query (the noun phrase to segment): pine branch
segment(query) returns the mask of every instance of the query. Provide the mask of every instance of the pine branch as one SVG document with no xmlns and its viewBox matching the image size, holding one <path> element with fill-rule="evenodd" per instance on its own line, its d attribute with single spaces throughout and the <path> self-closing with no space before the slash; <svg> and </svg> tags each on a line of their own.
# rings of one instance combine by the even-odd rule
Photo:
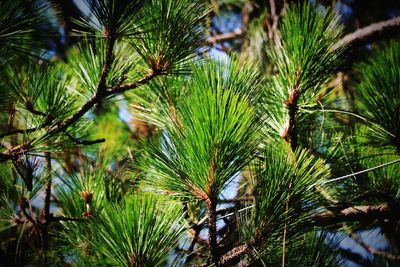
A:
<svg viewBox="0 0 400 267">
<path fill-rule="evenodd" d="M 47 113 L 46 115 L 45 113 L 35 109 L 32 103 L 31 102 L 27 102 L 29 103 L 25 103 L 27 104 L 25 105 L 27 110 L 33 114 L 36 115 L 44 117 L 47 117 Z"/>
<path fill-rule="evenodd" d="M 9 154 L 1 153 L 0 154 L 0 162 L 5 162 L 9 160 L 13 159 L 13 156 Z"/>
<path fill-rule="evenodd" d="M 63 132 L 67 135 L 67 137 L 77 144 L 82 145 L 91 145 L 105 142 L 106 140 L 104 138 L 93 140 L 81 140 L 74 137 L 69 133 L 67 131 Z"/>
<path fill-rule="evenodd" d="M 207 190 L 207 197 L 205 201 L 207 208 L 208 228 L 209 242 L 209 246 L 211 257 L 211 262 L 217 267 L 219 266 L 218 262 L 220 257 L 218 250 L 219 246 L 217 240 L 217 213 L 216 209 L 218 202 L 218 190 L 213 186 L 215 177 L 215 173 L 216 153 L 215 147 L 213 144 L 212 155 L 210 165 L 209 172 L 206 184 Z"/>
<path fill-rule="evenodd" d="M 35 226 L 37 226 L 37 220 L 33 218 L 30 214 L 27 213 L 26 208 L 27 208 L 25 202 L 25 200 L 21 200 L 19 204 L 20 208 L 20 209 L 22 213 L 26 218 L 29 222 L 30 222 Z"/>
<path fill-rule="evenodd" d="M 368 245 L 363 241 L 359 235 L 354 232 L 352 232 L 351 235 L 352 239 L 355 241 L 362 247 L 367 251 L 372 254 L 378 256 L 385 258 L 389 260 L 398 261 L 400 260 L 400 255 L 396 255 L 385 251 L 379 250 L 373 247 Z"/>
<path fill-rule="evenodd" d="M 44 206 L 44 217 L 45 221 L 48 221 L 50 217 L 50 206 L 52 182 L 51 171 L 52 173 L 51 157 L 49 152 L 45 152 L 46 161 L 47 165 L 47 171 L 49 176 L 49 180 L 46 185 L 45 195 Z"/>
<path fill-rule="evenodd" d="M 207 39 L 207 43 L 211 45 L 216 43 L 231 40 L 240 37 L 243 35 L 243 31 L 242 28 L 237 28 L 231 32 L 224 33 L 208 37 Z"/>
<path fill-rule="evenodd" d="M 216 223 L 217 219 L 216 204 L 217 204 L 215 200 L 209 200 L 207 203 L 207 215 L 208 219 L 209 235 L 209 247 L 211 255 L 211 261 L 218 267 L 219 265 L 219 258 L 217 238 L 217 227 Z"/>
<path fill-rule="evenodd" d="M 232 266 L 240 261 L 242 257 L 250 252 L 250 248 L 247 244 L 243 244 L 235 247 L 221 257 L 219 264 L 221 266 Z"/>
<path fill-rule="evenodd" d="M 107 77 L 110 71 L 112 63 L 113 48 L 114 48 L 116 37 L 113 35 L 108 35 L 107 38 L 107 44 L 105 60 L 102 71 L 100 75 L 99 81 L 95 95 L 87 102 L 82 106 L 80 110 L 67 120 L 63 123 L 60 124 L 48 133 L 51 134 L 55 134 L 60 132 L 64 132 L 67 128 L 78 120 L 88 111 L 96 104 L 101 102 L 105 97 L 106 92 L 107 88 Z"/>
<path fill-rule="evenodd" d="M 52 136 L 61 132 L 65 132 L 70 126 L 76 122 L 82 117 L 93 107 L 98 103 L 102 102 L 105 98 L 110 98 L 116 95 L 132 89 L 135 89 L 149 82 L 156 77 L 158 73 L 152 71 L 143 78 L 133 83 L 124 85 L 118 85 L 102 93 L 98 92 L 88 101 L 73 115 L 68 119 L 63 122 L 59 123 L 47 133 L 48 136 Z M 4 162 L 12 159 L 16 157 L 25 152 L 29 145 L 28 142 L 14 147 L 7 153 L 0 153 L 0 162 Z M 0 135 L 0 138 L 3 137 L 15 134 L 22 134 L 28 132 L 34 132 L 41 129 L 49 124 L 49 122 L 44 124 L 40 127 L 36 127 L 28 129 L 18 129 L 7 132 Z M 79 140 L 69 135 L 70 139 L 79 144 L 85 145 L 89 145 L 104 142 L 106 139 L 101 139 L 90 141 Z"/>
<path fill-rule="evenodd" d="M 109 35 L 107 40 L 107 44 L 105 62 L 100 76 L 99 81 L 95 95 L 80 108 L 77 112 L 64 122 L 59 123 L 46 134 L 49 135 L 54 135 L 61 132 L 66 132 L 69 126 L 70 126 L 76 122 L 83 116 L 94 106 L 102 101 L 107 97 L 111 97 L 116 94 L 122 93 L 128 90 L 136 88 L 147 83 L 157 75 L 154 71 L 147 75 L 142 79 L 132 84 L 122 85 L 119 84 L 107 91 L 107 77 L 111 69 L 113 50 L 115 44 L 116 38 L 114 35 Z M 40 127 L 36 127 L 24 130 L 20 129 L 1 134 L 0 137 L 3 137 L 15 134 L 22 134 L 28 132 L 34 132 L 50 124 L 53 119 L 49 119 Z M 91 141 L 84 141 L 78 140 L 67 134 L 70 139 L 79 144 L 88 145 L 106 141 L 102 139 Z M 34 114 L 42 116 L 48 117 L 45 113 L 35 110 L 33 105 L 27 105 L 27 110 Z M 0 155 L 1 159 L 9 158 L 4 155 Z"/>
<path fill-rule="evenodd" d="M 112 60 L 114 45 L 115 45 L 116 37 L 113 35 L 111 35 L 107 37 L 107 41 L 106 56 L 104 65 L 100 76 L 99 83 L 97 87 L 97 92 L 101 94 L 104 94 L 107 88 L 107 77 L 111 69 L 111 67 L 113 59 Z"/>
<path fill-rule="evenodd" d="M 13 160 L 17 159 L 22 155 L 26 153 L 31 147 L 31 145 L 29 142 L 25 142 L 19 145 L 13 146 L 12 146 L 9 144 L 7 144 L 7 153 L 0 153 L 0 162 L 4 162 L 8 160 Z M 5 143 L 4 141 L 3 144 Z"/>
<path fill-rule="evenodd" d="M 272 26 L 269 22 L 267 18 L 266 19 L 267 25 L 270 25 L 268 30 L 269 30 L 268 34 L 270 39 L 274 41 L 276 45 L 280 45 L 280 42 L 278 32 L 278 28 L 279 16 L 277 13 L 276 5 L 275 0 L 269 0 L 270 8 L 270 17 L 272 22 Z M 284 12 L 285 7 L 282 7 L 280 14 L 282 14 L 282 12 Z"/>
<path fill-rule="evenodd" d="M 1 138 L 12 135 L 19 134 L 29 133 L 37 131 L 40 128 L 38 127 L 32 127 L 34 128 L 22 129 L 16 129 L 8 131 L 4 133 L 0 134 L 0 138 Z"/>
<path fill-rule="evenodd" d="M 307 223 L 304 227 L 327 227 L 332 226 L 346 222 L 372 222 L 378 220 L 400 220 L 400 208 L 389 204 L 381 204 L 379 205 L 369 205 L 349 207 L 336 211 L 325 211 L 311 218 L 311 223 Z M 231 266 L 236 263 L 237 263 L 246 255 L 250 254 L 253 248 L 262 245 L 262 236 L 259 234 L 263 224 L 256 231 L 256 233 L 252 239 L 248 244 L 243 244 L 235 247 L 220 257 L 219 266 Z"/>
<path fill-rule="evenodd" d="M 288 111 L 288 121 L 281 132 L 281 136 L 285 141 L 291 145 L 292 153 L 296 150 L 298 146 L 297 119 L 297 113 L 299 108 L 298 106 L 298 102 L 300 95 L 299 89 L 298 89 L 300 82 L 300 78 L 298 73 L 298 77 L 296 78 L 296 82 L 293 88 L 289 94 L 289 97 L 285 101 L 285 105 Z"/>
<path fill-rule="evenodd" d="M 156 72 L 152 72 L 143 78 L 134 83 L 121 86 L 117 86 L 110 89 L 104 92 L 98 92 L 88 101 L 83 105 L 79 111 L 78 111 L 68 119 L 51 130 L 49 131 L 48 135 L 54 135 L 61 132 L 65 131 L 69 127 L 80 119 L 84 115 L 93 107 L 98 103 L 102 102 L 105 98 L 109 98 L 124 92 L 128 90 L 135 89 L 147 83 L 157 76 Z"/>
<path fill-rule="evenodd" d="M 328 210 L 316 215 L 311 220 L 314 221 L 314 225 L 322 227 L 325 226 L 330 226 L 345 222 L 355 222 L 359 221 L 363 222 L 370 221 L 391 219 L 392 220 L 400 219 L 400 214 L 399 212 L 400 208 L 389 204 L 382 204 L 378 205 L 369 205 L 349 207 L 338 211 L 334 211 Z"/>
<path fill-rule="evenodd" d="M 106 93 L 105 92 L 106 97 L 111 97 L 114 95 L 119 94 L 132 89 L 135 89 L 141 86 L 142 85 L 146 84 L 156 77 L 157 76 L 161 74 L 159 73 L 154 71 L 150 71 L 145 77 L 133 83 L 125 85 L 118 85 L 109 89 Z"/>
<path fill-rule="evenodd" d="M 210 240 L 205 240 L 198 236 L 203 228 L 209 220 L 209 216 L 207 215 L 201 219 L 197 224 L 193 225 L 190 229 L 194 230 L 194 236 L 190 246 L 188 250 L 189 253 L 193 252 L 194 247 L 196 243 L 200 243 L 204 245 L 210 246 Z M 216 216 L 219 215 L 223 215 L 219 217 L 214 221 L 216 221 L 221 220 L 236 214 L 236 210 L 234 206 L 229 208 L 219 209 L 215 211 Z M 190 262 L 193 258 L 193 254 L 189 254 L 187 258 L 186 259 L 185 264 L 189 264 Z M 218 249 L 221 242 L 217 243 Z M 207 266 L 205 262 L 204 265 L 200 265 L 203 266 Z M 219 265 L 222 262 L 220 261 Z"/>
<path fill-rule="evenodd" d="M 286 7 L 284 6 L 278 14 L 276 6 L 275 0 L 269 0 L 270 8 L 270 18 L 266 18 L 265 23 L 267 27 L 268 33 L 268 37 L 273 40 L 277 43 L 279 42 L 278 29 L 278 25 L 279 19 L 283 14 Z M 208 37 L 207 42 L 210 46 L 220 42 L 232 40 L 238 38 L 242 38 L 245 34 L 245 30 L 241 27 L 239 27 L 230 32 L 223 33 Z M 273 20 L 271 25 L 269 19 Z"/>
<path fill-rule="evenodd" d="M 193 227 L 194 231 L 193 238 L 188 249 L 188 256 L 186 257 L 185 264 L 189 264 L 192 259 L 194 254 L 193 253 L 195 245 L 199 240 L 199 235 L 202 229 L 203 228 L 197 227 Z"/>
<path fill-rule="evenodd" d="M 298 146 L 297 120 L 296 118 L 298 109 L 298 105 L 297 103 L 299 96 L 299 92 L 297 88 L 297 82 L 285 103 L 288 110 L 289 122 L 286 135 L 284 137 L 286 141 L 290 143 L 293 154 L 295 152 Z M 288 214 L 290 206 L 291 194 L 292 187 L 294 182 L 296 178 L 295 175 L 293 175 L 289 184 L 288 191 L 288 195 L 286 204 L 285 209 L 285 214 L 283 234 L 282 249 L 282 267 L 285 267 L 286 253 L 286 240 L 287 234 Z M 297 78 L 298 83 L 300 78 Z"/>
<path fill-rule="evenodd" d="M 68 221 L 83 222 L 87 221 L 87 219 L 81 218 L 75 218 L 59 216 L 53 216 L 50 221 L 57 222 L 64 221 Z"/>
<path fill-rule="evenodd" d="M 400 16 L 392 19 L 371 24 L 368 26 L 359 29 L 352 33 L 346 35 L 335 44 L 332 48 L 333 51 L 348 44 L 358 42 L 367 41 L 372 39 L 379 35 L 385 33 L 389 33 L 393 35 L 399 31 L 392 30 L 400 28 Z"/>
</svg>

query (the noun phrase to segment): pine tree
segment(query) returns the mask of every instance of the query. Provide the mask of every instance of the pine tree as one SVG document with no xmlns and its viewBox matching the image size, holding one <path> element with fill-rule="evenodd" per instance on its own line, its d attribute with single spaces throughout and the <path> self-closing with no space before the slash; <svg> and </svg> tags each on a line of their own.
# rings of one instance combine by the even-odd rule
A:
<svg viewBox="0 0 400 267">
<path fill-rule="evenodd" d="M 61 265 L 98 266 L 339 266 L 348 259 L 365 266 L 394 266 L 400 262 L 399 249 L 400 123 L 400 43 L 396 40 L 381 42 L 360 60 L 351 58 L 357 49 L 344 36 L 345 29 L 334 10 L 306 2 L 276 5 L 274 0 L 267 6 L 272 15 L 243 12 L 243 31 L 235 31 L 230 37 L 243 36 L 241 54 L 233 51 L 223 59 L 210 58 L 208 46 L 226 37 L 208 36 L 213 16 L 218 16 L 217 1 L 179 0 L 83 0 L 77 17 L 67 20 L 59 1 L 31 0 L 5 0 L 0 3 L 0 212 L 0 266 L 48 266 Z M 357 233 L 367 229 L 380 229 L 393 246 L 385 251 L 366 244 Z M 374 257 L 366 258 L 343 247 L 342 241 L 350 237 Z M 343 73 L 351 74 L 351 84 L 345 89 Z M 58 40 L 64 40 L 65 51 L 58 51 Z M 62 30 L 57 22 L 64 20 L 69 25 Z M 225 5 L 242 5 L 233 1 Z M 266 23 L 267 30 L 259 28 Z"/>
</svg>

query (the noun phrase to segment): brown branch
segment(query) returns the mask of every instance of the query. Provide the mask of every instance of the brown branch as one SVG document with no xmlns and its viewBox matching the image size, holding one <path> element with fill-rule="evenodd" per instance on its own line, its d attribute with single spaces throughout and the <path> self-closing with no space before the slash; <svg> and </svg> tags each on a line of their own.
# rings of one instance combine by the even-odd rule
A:
<svg viewBox="0 0 400 267">
<path fill-rule="evenodd" d="M 88 111 L 97 103 L 100 102 L 101 98 L 99 95 L 100 94 L 96 94 L 88 101 L 73 115 L 68 119 L 57 126 L 48 132 L 48 135 L 53 135 L 66 130 L 66 129 L 77 121 Z"/>
<path fill-rule="evenodd" d="M 199 236 L 200 233 L 202 229 L 203 223 L 199 228 L 198 223 L 191 228 L 194 230 L 193 238 L 191 243 L 189 247 L 187 252 L 188 254 L 187 258 L 186 256 L 185 264 L 189 264 L 192 259 L 193 259 L 194 255 L 193 251 L 194 251 L 195 244 L 199 242 L 200 241 L 205 241 L 207 240 L 202 240 Z M 208 242 L 204 242 L 207 244 L 208 246 Z"/>
<path fill-rule="evenodd" d="M 333 45 L 332 50 L 335 50 L 348 44 L 358 41 L 363 41 L 371 39 L 377 35 L 387 32 L 391 32 L 391 30 L 395 29 L 400 27 L 400 16 L 392 19 L 380 22 L 374 23 L 370 25 L 363 28 L 359 29 L 352 33 L 346 35 L 340 40 L 335 44 Z M 240 27 L 234 30 L 234 31 L 213 36 L 208 38 L 207 41 L 208 44 L 214 44 L 218 42 L 226 41 L 234 39 L 243 36 L 243 31 Z M 275 15 L 274 18 L 273 23 L 270 27 L 271 32 L 277 28 L 277 20 L 275 17 L 278 15 Z"/>
<path fill-rule="evenodd" d="M 228 204 L 240 204 L 245 202 L 246 203 L 252 202 L 254 201 L 254 197 L 252 196 L 241 196 L 243 197 L 239 197 L 230 199 L 219 199 L 218 202 L 219 204 L 223 203 Z"/>
<path fill-rule="evenodd" d="M 32 104 L 27 104 L 26 106 L 28 111 L 32 113 L 33 114 L 41 116 L 46 118 L 46 122 L 39 127 L 35 127 L 26 129 L 16 129 L 8 131 L 4 133 L 0 134 L 0 138 L 2 138 L 10 135 L 19 134 L 29 133 L 34 132 L 38 130 L 44 128 L 42 127 L 48 126 L 53 122 L 54 118 L 51 116 L 44 113 L 45 112 L 38 111 L 35 109 L 34 108 Z"/>
<path fill-rule="evenodd" d="M 220 256 L 218 251 L 217 232 L 217 224 L 216 226 L 217 218 L 217 213 L 216 209 L 218 202 L 218 191 L 214 183 L 215 181 L 215 175 L 216 153 L 215 147 L 213 144 L 212 151 L 212 156 L 210 162 L 209 172 L 206 183 L 207 192 L 207 196 L 205 200 L 207 209 L 208 226 L 209 248 L 211 257 L 210 258 L 211 262 L 217 267 L 219 266 L 218 264 Z"/>
<path fill-rule="evenodd" d="M 351 43 L 360 42 L 372 39 L 378 35 L 385 33 L 396 33 L 392 30 L 400 27 L 400 16 L 392 19 L 371 24 L 368 26 L 359 29 L 352 33 L 346 35 L 340 40 L 335 44 L 333 45 L 332 50 L 335 50 Z"/>
<path fill-rule="evenodd" d="M 248 33 L 250 20 L 250 15 L 253 8 L 253 4 L 252 1 L 246 1 L 242 8 L 241 16 L 242 20 L 242 39 L 240 51 L 244 58 L 246 58 L 248 54 L 248 48 L 250 44 L 250 41 L 248 37 Z"/>
<path fill-rule="evenodd" d="M 276 5 L 275 0 L 269 0 L 270 8 L 271 12 L 270 13 L 272 24 L 270 27 L 269 36 L 270 39 L 274 41 L 276 45 L 280 44 L 280 42 L 278 32 L 278 27 L 279 17 L 277 14 L 276 9 Z M 284 8 L 285 7 L 281 8 L 284 9 Z"/>
<path fill-rule="evenodd" d="M 65 221 L 69 221 L 84 222 L 88 220 L 84 218 L 75 218 L 69 217 L 57 216 L 55 217 L 51 217 L 51 220 L 50 221 L 56 222 Z"/>
<path fill-rule="evenodd" d="M 29 133 L 37 131 L 40 128 L 38 127 L 32 127 L 34 128 L 22 129 L 16 129 L 8 131 L 4 133 L 0 134 L 0 138 L 2 138 L 10 135 L 19 134 Z"/>
<path fill-rule="evenodd" d="M 48 133 L 50 135 L 65 131 L 68 127 L 74 123 L 79 119 L 89 110 L 96 104 L 100 102 L 104 98 L 107 96 L 105 92 L 107 88 L 106 79 L 110 71 L 112 62 L 112 55 L 113 49 L 115 42 L 115 37 L 108 37 L 107 42 L 107 46 L 105 62 L 99 79 L 99 85 L 98 83 L 96 94 L 88 101 L 83 105 L 79 111 L 78 111 L 71 117 L 65 121 L 59 124 Z M 14 134 L 19 134 L 27 132 L 33 132 L 40 129 L 44 126 L 48 126 L 52 120 L 51 117 L 47 122 L 40 127 L 36 127 L 29 129 L 21 130 L 23 129 L 14 130 L 0 135 L 2 137 Z M 48 117 L 48 115 L 42 112 L 35 110 L 32 104 L 28 103 L 26 106 L 27 110 L 34 114 L 42 116 Z"/>
<path fill-rule="evenodd" d="M 69 133 L 67 131 L 63 132 L 67 135 L 67 137 L 77 144 L 84 145 L 91 145 L 105 142 L 106 140 L 104 138 L 93 140 L 81 140 L 74 137 Z"/>
<path fill-rule="evenodd" d="M 276 15 L 276 5 L 275 0 L 269 0 L 270 8 L 271 17 L 277 16 Z"/>
<path fill-rule="evenodd" d="M 312 227 L 316 226 L 321 227 L 333 226 L 345 222 L 372 222 L 378 220 L 400 220 L 400 214 L 399 207 L 387 204 L 382 204 L 380 205 L 369 205 L 350 207 L 336 211 L 325 211 L 316 215 L 311 219 L 311 223 L 309 223 L 304 227 Z M 249 255 L 254 247 L 262 245 L 262 239 L 263 237 L 258 229 L 252 240 L 248 244 L 244 244 L 237 246 L 220 257 L 219 266 L 231 266 L 239 262 L 245 255 Z"/>
<path fill-rule="evenodd" d="M 43 112 L 36 110 L 31 102 L 27 102 L 29 103 L 25 103 L 27 104 L 25 105 L 27 110 L 33 114 L 36 115 L 44 117 L 48 117 L 46 116 L 48 115 Z"/>
<path fill-rule="evenodd" d="M 219 258 L 217 238 L 217 224 L 216 226 L 217 217 L 216 206 L 217 204 L 215 200 L 209 199 L 207 202 L 207 210 L 208 226 L 209 246 L 211 257 L 211 261 L 218 267 Z"/>
<path fill-rule="evenodd" d="M 385 251 L 379 250 L 373 247 L 368 245 L 362 240 L 360 236 L 353 232 L 351 234 L 352 239 L 354 240 L 362 247 L 367 251 L 372 254 L 375 255 L 391 260 L 396 261 L 400 260 L 400 255 L 395 255 L 391 253 Z"/>
<path fill-rule="evenodd" d="M 211 45 L 212 45 L 219 42 L 231 40 L 242 36 L 243 35 L 243 31 L 242 28 L 238 28 L 234 30 L 234 31 L 226 33 L 218 34 L 207 38 L 207 43 Z"/>
<path fill-rule="evenodd" d="M 131 84 L 124 85 L 120 86 L 119 85 L 108 90 L 102 93 L 98 92 L 88 101 L 83 105 L 79 111 L 78 111 L 68 119 L 51 130 L 49 131 L 48 135 L 53 135 L 57 133 L 65 131 L 66 129 L 77 121 L 87 112 L 95 105 L 103 100 L 108 97 L 111 97 L 117 94 L 122 93 L 128 90 L 135 89 L 147 83 L 153 79 L 157 75 L 154 71 L 150 73 L 143 78 Z"/>
<path fill-rule="evenodd" d="M 13 155 L 2 153 L 0 153 L 0 162 L 5 162 L 14 158 Z"/>
<path fill-rule="evenodd" d="M 392 220 L 396 220 L 400 219 L 400 215 L 399 208 L 392 205 L 386 204 L 382 204 L 378 205 L 369 205 L 349 207 L 341 210 L 335 211 L 328 210 L 314 216 L 312 220 L 316 226 L 331 226 L 339 224 L 345 222 L 354 222 L 361 221 L 366 222 L 370 221 L 391 219 Z"/>
<path fill-rule="evenodd" d="M 74 114 L 68 119 L 63 122 L 57 124 L 54 128 L 50 129 L 47 135 L 54 135 L 61 132 L 66 132 L 67 128 L 76 122 L 84 115 L 93 107 L 98 103 L 105 99 L 105 98 L 109 98 L 117 94 L 122 93 L 128 90 L 135 89 L 142 85 L 146 84 L 158 75 L 158 73 L 152 71 L 143 78 L 133 83 L 125 85 L 118 85 L 108 90 L 101 94 L 97 93 L 88 101 Z M 16 157 L 26 151 L 20 150 L 16 151 L 18 147 L 29 145 L 24 143 L 24 144 L 14 147 L 13 150 L 8 153 L 0 153 L 0 162 L 4 162 L 12 159 Z M 8 135 L 29 132 L 33 132 L 37 130 L 41 129 L 41 127 L 36 127 L 31 129 L 21 130 L 16 130 L 0 135 L 0 138 Z M 78 140 L 74 138 L 74 141 L 84 145 L 89 144 L 93 144 L 102 142 L 106 141 L 103 139 L 96 140 L 90 141 L 86 141 Z M 45 126 L 46 124 L 42 125 Z"/>
<path fill-rule="evenodd" d="M 235 247 L 221 257 L 219 264 L 221 266 L 233 266 L 233 265 L 238 263 L 243 257 L 249 253 L 251 249 L 249 245 L 245 244 L 243 244 Z"/>
<path fill-rule="evenodd" d="M 187 253 L 189 253 L 189 254 L 186 259 L 185 264 L 189 264 L 192 259 L 193 259 L 194 253 L 193 254 L 194 248 L 196 243 L 199 243 L 205 246 L 209 246 L 210 243 L 209 240 L 206 240 L 200 237 L 199 235 L 201 231 L 206 224 L 207 222 L 208 216 L 206 216 L 202 219 L 196 224 L 191 227 L 191 231 L 194 231 L 193 238 L 189 248 L 188 249 Z M 229 208 L 228 208 L 216 210 L 216 214 L 219 215 L 224 215 L 233 210 L 235 208 L 233 207 Z M 218 245 L 219 247 L 219 243 L 217 243 Z"/>
<path fill-rule="evenodd" d="M 107 44 L 105 62 L 100 76 L 99 81 L 97 88 L 97 92 L 100 94 L 106 93 L 105 92 L 107 88 L 107 77 L 111 69 L 111 67 L 113 59 L 113 51 L 116 39 L 117 38 L 113 35 L 109 35 L 108 37 L 107 35 Z"/>
<path fill-rule="evenodd" d="M 105 97 L 111 97 L 114 95 L 119 94 L 132 89 L 135 89 L 141 86 L 142 85 L 146 84 L 156 77 L 156 76 L 160 74 L 160 73 L 154 71 L 150 71 L 145 77 L 133 83 L 125 85 L 118 85 L 109 89 L 105 94 Z"/>
<path fill-rule="evenodd" d="M 297 82 L 293 89 L 290 93 L 288 98 L 285 102 L 285 105 L 288 110 L 288 124 L 283 137 L 289 144 L 290 142 L 292 152 L 294 153 L 298 146 L 297 120 L 298 105 L 297 102 L 299 98 L 300 94 L 298 89 Z M 283 232 L 282 251 L 282 267 L 284 267 L 286 259 L 286 243 L 287 233 L 288 215 L 290 206 L 291 194 L 291 190 L 294 182 L 296 178 L 296 173 L 291 178 L 288 189 L 288 195 L 285 207 L 285 215 Z M 299 81 L 299 74 L 297 79 Z"/>
<path fill-rule="evenodd" d="M 55 134 L 66 131 L 68 127 L 75 123 L 79 119 L 96 104 L 101 102 L 104 98 L 108 96 L 107 92 L 107 77 L 110 71 L 113 60 L 113 51 L 116 40 L 115 34 L 111 33 L 107 33 L 106 38 L 107 36 L 107 44 L 105 60 L 102 71 L 99 78 L 99 81 L 95 95 L 87 102 L 82 106 L 82 108 L 71 117 L 64 122 L 59 124 L 48 133 L 50 135 Z"/>
<path fill-rule="evenodd" d="M 19 202 L 19 204 L 21 211 L 23 214 L 27 219 L 29 221 L 34 225 L 37 225 L 37 221 L 29 214 L 27 213 L 26 208 L 27 208 L 26 205 L 26 200 L 22 199 Z"/>
<path fill-rule="evenodd" d="M 288 110 L 288 120 L 287 124 L 283 130 L 281 134 L 281 137 L 285 139 L 286 142 L 290 143 L 293 152 L 297 149 L 298 145 L 297 121 L 296 119 L 298 110 L 298 106 L 297 102 L 300 96 L 300 93 L 297 85 L 295 85 L 284 104 Z"/>
<path fill-rule="evenodd" d="M 47 165 L 47 171 L 49 176 L 49 180 L 46 185 L 45 197 L 44 204 L 44 217 L 45 221 L 48 221 L 50 217 L 51 191 L 52 183 L 52 179 L 51 174 L 52 170 L 51 161 L 51 157 L 49 152 L 45 152 L 46 161 Z"/>
</svg>

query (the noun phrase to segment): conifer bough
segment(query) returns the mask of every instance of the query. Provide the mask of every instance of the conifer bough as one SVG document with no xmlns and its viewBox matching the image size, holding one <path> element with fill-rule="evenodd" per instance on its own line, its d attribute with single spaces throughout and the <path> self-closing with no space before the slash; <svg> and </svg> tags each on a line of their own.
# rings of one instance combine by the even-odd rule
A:
<svg viewBox="0 0 400 267">
<path fill-rule="evenodd" d="M 43 0 L 7 0 L 0 3 L 0 148 L 0 259 L 4 265 L 166 266 L 339 266 L 348 259 L 363 264 L 355 251 L 348 251 L 340 245 L 343 238 L 351 238 L 375 257 L 370 261 L 398 263 L 398 243 L 392 251 L 382 251 L 361 239 L 356 231 L 378 228 L 388 236 L 398 236 L 400 171 L 399 165 L 400 137 L 400 44 L 394 40 L 376 45 L 363 62 L 347 62 L 352 51 L 346 46 L 353 41 L 397 25 L 397 18 L 375 24 L 343 37 L 344 27 L 331 9 L 309 4 L 291 4 L 269 1 L 270 15 L 253 16 L 245 5 L 247 16 L 241 30 L 226 35 L 206 37 L 213 17 L 220 16 L 215 6 L 233 3 L 180 0 L 85 0 L 81 2 L 64 34 L 63 61 L 42 52 L 58 53 L 55 43 L 61 43 L 57 24 L 64 16 L 65 8 Z M 222 59 L 209 58 L 206 46 L 236 36 L 247 38 L 240 58 L 233 52 Z M 342 81 L 334 88 L 329 87 L 340 71 L 357 75 L 350 88 Z M 267 63 L 253 55 L 269 58 Z M 346 98 L 351 89 L 355 99 Z M 51 33 L 45 38 L 41 32 Z"/>
</svg>

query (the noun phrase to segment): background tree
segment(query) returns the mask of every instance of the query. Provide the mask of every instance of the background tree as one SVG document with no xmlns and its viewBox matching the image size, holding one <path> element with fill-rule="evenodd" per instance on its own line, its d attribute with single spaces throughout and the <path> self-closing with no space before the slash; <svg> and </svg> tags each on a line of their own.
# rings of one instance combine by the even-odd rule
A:
<svg viewBox="0 0 400 267">
<path fill-rule="evenodd" d="M 214 1 L 160 0 L 6 1 L 0 3 L 0 154 L 0 264 L 6 266 L 34 265 L 199 266 L 340 266 L 351 262 L 364 266 L 399 265 L 399 230 L 400 76 L 400 46 L 396 38 L 400 19 L 395 16 L 400 8 L 395 2 L 385 1 L 381 8 L 365 15 L 369 3 L 357 1 L 295 1 Z M 380 231 L 381 242 L 366 242 L 364 233 Z M 376 43 L 378 37 L 388 37 L 393 40 Z M 239 25 L 230 25 L 229 20 L 239 18 Z M 225 54 L 216 60 L 219 49 Z M 358 244 L 349 248 L 349 241 Z"/>
</svg>

